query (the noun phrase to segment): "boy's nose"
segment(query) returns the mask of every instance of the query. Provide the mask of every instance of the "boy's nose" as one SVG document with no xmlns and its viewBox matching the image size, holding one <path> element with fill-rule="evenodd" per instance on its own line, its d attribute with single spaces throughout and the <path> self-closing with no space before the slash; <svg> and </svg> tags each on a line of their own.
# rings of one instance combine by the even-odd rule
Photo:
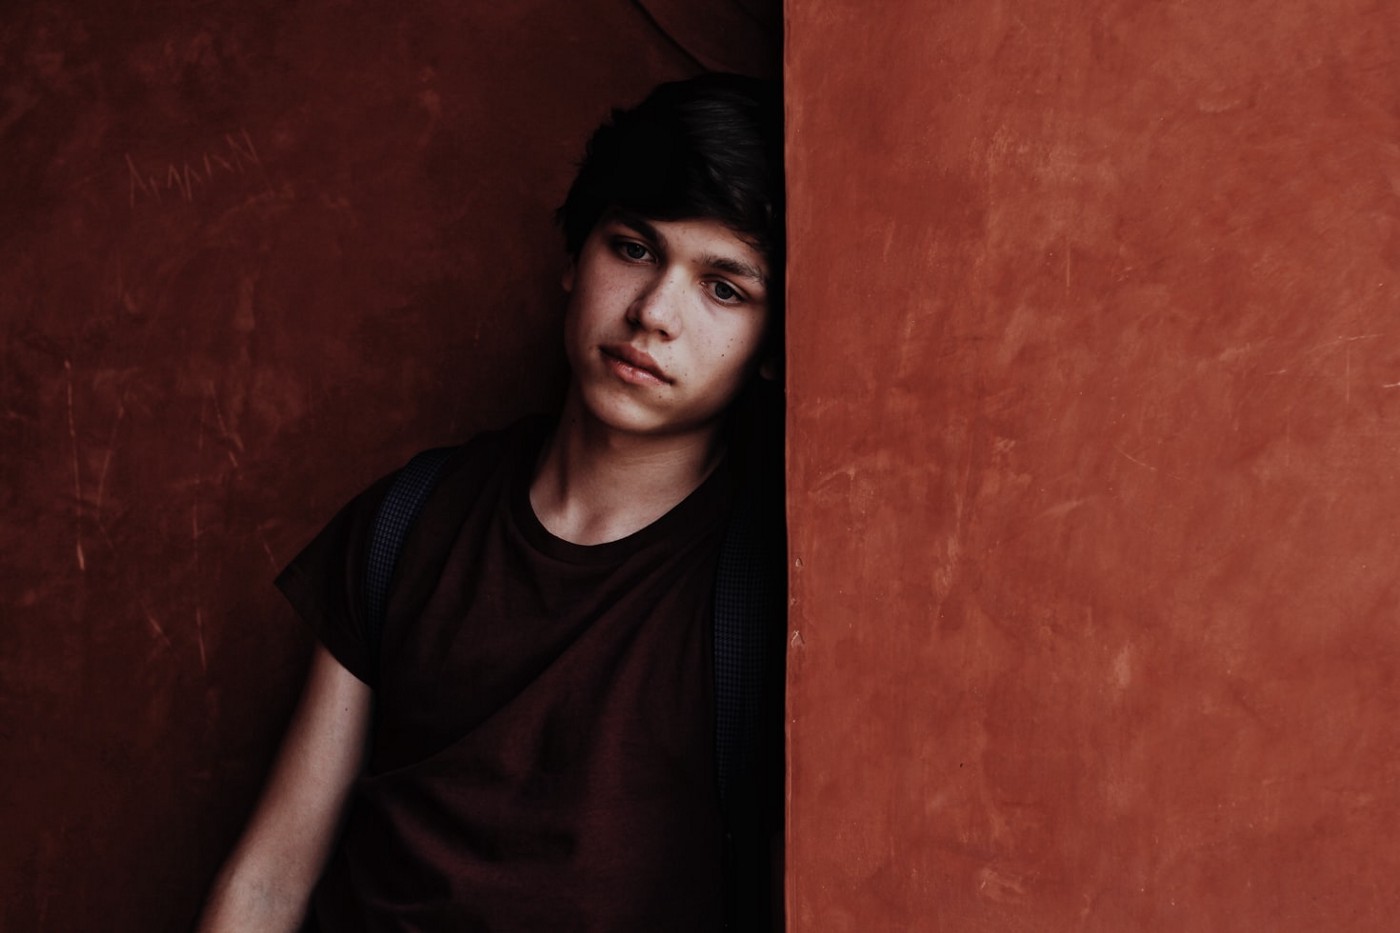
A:
<svg viewBox="0 0 1400 933">
<path fill-rule="evenodd" d="M 659 275 L 634 300 L 628 310 L 627 317 L 634 326 L 655 332 L 665 339 L 673 339 L 679 335 L 681 326 L 681 308 L 684 287 L 679 275 Z"/>
</svg>

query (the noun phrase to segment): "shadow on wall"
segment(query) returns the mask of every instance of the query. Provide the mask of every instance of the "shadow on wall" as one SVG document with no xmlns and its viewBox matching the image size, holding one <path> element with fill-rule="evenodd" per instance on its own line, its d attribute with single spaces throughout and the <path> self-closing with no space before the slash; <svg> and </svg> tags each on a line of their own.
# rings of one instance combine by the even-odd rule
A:
<svg viewBox="0 0 1400 933">
<path fill-rule="evenodd" d="M 562 355 L 555 346 L 562 245 L 550 223 L 586 134 L 611 105 L 636 100 L 653 84 L 707 67 L 772 72 L 778 25 L 775 3 L 695 5 L 676 3 L 436 3 L 409 10 L 385 3 L 219 3 L 133 15 L 90 0 L 52 0 L 11 14 L 0 44 L 0 393 L 0 505 L 0 627 L 0 749 L 6 785 L 0 796 L 0 928 L 19 930 L 171 930 L 185 927 L 255 795 L 291 701 L 310 642 L 268 584 L 274 572 L 349 495 L 417 450 L 548 405 L 560 388 Z"/>
</svg>

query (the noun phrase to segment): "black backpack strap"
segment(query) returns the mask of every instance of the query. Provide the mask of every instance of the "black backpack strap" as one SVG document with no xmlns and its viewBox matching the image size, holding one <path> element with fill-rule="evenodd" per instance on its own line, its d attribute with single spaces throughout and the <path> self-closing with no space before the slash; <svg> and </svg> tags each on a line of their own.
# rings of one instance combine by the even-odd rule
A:
<svg viewBox="0 0 1400 933">
<path fill-rule="evenodd" d="M 714 594 L 713 642 L 716 769 L 725 829 L 725 928 L 736 931 L 771 929 L 776 882 L 773 876 L 775 835 L 781 831 L 781 800 L 771 795 L 769 784 L 781 781 L 781 743 L 781 718 L 775 720 L 781 701 L 779 667 L 775 662 L 781 650 L 784 587 L 781 542 L 767 533 L 752 490 L 737 500 L 720 550 Z"/>
<path fill-rule="evenodd" d="M 742 501 L 735 509 L 720 551 L 714 597 L 714 644 L 715 748 L 718 785 L 722 801 L 727 803 L 737 785 L 758 764 L 764 687 L 771 636 L 774 581 L 770 562 L 764 552 L 755 526 L 755 511 Z"/>
<path fill-rule="evenodd" d="M 396 475 L 376 512 L 370 536 L 363 590 L 363 601 L 366 641 L 376 665 L 384 626 L 387 598 L 394 571 L 406 537 L 433 488 L 443 465 L 456 448 L 446 447 L 427 450 L 415 455 Z"/>
</svg>

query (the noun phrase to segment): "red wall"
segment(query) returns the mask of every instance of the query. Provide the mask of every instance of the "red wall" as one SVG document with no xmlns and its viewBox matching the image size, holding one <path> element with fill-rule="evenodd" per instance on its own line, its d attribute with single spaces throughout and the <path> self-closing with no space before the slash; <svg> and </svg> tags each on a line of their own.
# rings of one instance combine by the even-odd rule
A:
<svg viewBox="0 0 1400 933">
<path fill-rule="evenodd" d="M 790 498 L 792 562 L 789 905 L 793 930 L 1285 931 L 1394 929 L 1400 909 L 1400 482 L 1400 6 L 1355 0 L 1206 0 L 1015 4 L 790 0 L 787 5 L 790 190 Z"/>
<path fill-rule="evenodd" d="M 712 65 L 762 71 L 775 38 L 762 32 L 764 4 L 728 0 L 701 20 L 683 2 L 331 3 L 110 4 L 86 0 L 38 0 L 6 13 L 0 33 L 0 500 L 0 928 L 8 930 L 177 930 L 186 926 L 257 792 L 310 645 L 269 584 L 272 574 L 353 491 L 418 450 L 549 404 L 558 389 L 561 241 L 551 222 L 587 133 L 612 105 L 635 101 L 654 83 Z"/>
</svg>

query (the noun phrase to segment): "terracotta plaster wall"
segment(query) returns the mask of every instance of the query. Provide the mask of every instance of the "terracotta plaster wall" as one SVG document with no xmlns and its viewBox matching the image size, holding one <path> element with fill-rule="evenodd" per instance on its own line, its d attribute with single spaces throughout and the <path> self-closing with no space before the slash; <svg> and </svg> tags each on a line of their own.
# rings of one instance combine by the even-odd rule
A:
<svg viewBox="0 0 1400 933">
<path fill-rule="evenodd" d="M 1022 3 L 790 0 L 787 5 L 790 190 L 789 337 L 791 558 L 789 913 L 793 930 L 1393 931 L 1400 913 L 1400 135 L 1400 6 L 1357 0 Z"/>
<path fill-rule="evenodd" d="M 0 930 L 184 930 L 254 799 L 311 646 L 269 580 L 349 495 L 420 448 L 453 441 L 551 403 L 559 388 L 562 243 L 551 223 L 587 134 L 612 105 L 638 100 L 654 83 L 712 66 L 772 71 L 775 33 L 762 33 L 764 2 L 718 3 L 730 44 L 704 30 L 685 2 L 329 2 L 102 3 L 95 0 L 40 0 L 6 6 L 0 24 L 0 640 Z"/>
</svg>

